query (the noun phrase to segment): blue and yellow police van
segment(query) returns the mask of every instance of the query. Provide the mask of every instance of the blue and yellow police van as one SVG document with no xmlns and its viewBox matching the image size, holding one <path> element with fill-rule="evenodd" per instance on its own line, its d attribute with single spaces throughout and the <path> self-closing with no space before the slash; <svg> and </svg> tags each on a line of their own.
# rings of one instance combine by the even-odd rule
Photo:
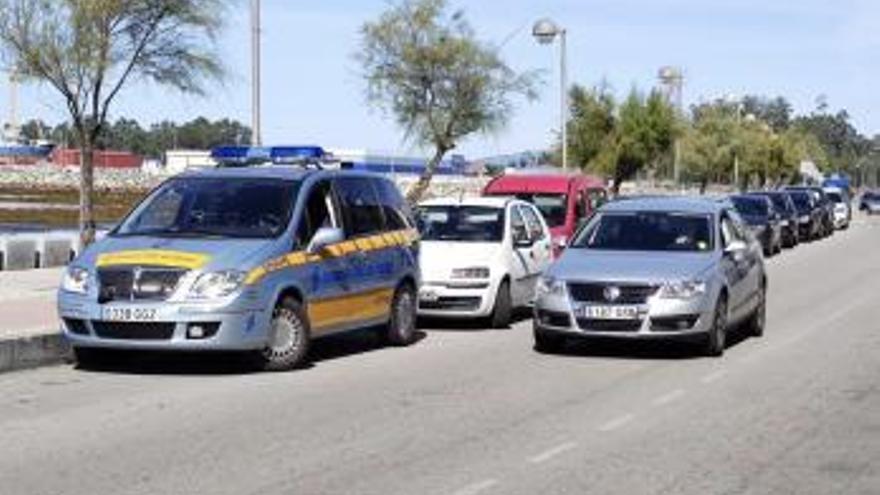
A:
<svg viewBox="0 0 880 495">
<path fill-rule="evenodd" d="M 417 292 L 420 281 L 417 232 L 409 207 L 392 181 L 379 175 L 324 166 L 326 156 L 320 147 L 224 147 L 212 151 L 221 167 L 183 173 L 165 181 L 136 206 L 106 237 L 87 248 L 66 270 L 58 295 L 58 311 L 64 333 L 81 365 L 87 366 L 113 350 L 249 351 L 263 370 L 288 370 L 306 362 L 311 340 L 360 328 L 377 328 L 391 345 L 408 345 L 415 340 Z"/>
</svg>

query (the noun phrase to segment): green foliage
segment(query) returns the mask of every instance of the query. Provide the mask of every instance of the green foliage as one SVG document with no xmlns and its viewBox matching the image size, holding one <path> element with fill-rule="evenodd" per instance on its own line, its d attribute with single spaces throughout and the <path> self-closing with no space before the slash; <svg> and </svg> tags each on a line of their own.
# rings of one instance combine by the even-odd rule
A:
<svg viewBox="0 0 880 495">
<path fill-rule="evenodd" d="M 223 73 L 213 48 L 223 15 L 224 2 L 220 0 L 0 0 L 0 51 L 20 77 L 50 86 L 62 96 L 69 114 L 75 143 L 82 148 L 81 187 L 81 226 L 85 245 L 93 240 L 94 233 L 92 152 L 105 130 L 109 110 L 112 103 L 128 82 L 137 79 L 175 88 L 186 93 L 203 94 L 207 80 L 219 78 Z"/>
<path fill-rule="evenodd" d="M 404 0 L 393 5 L 375 21 L 364 24 L 361 31 L 361 47 L 355 58 L 362 64 L 369 102 L 392 115 L 399 126 L 405 130 L 406 137 L 421 145 L 433 146 L 435 153 L 421 179 L 408 194 L 410 201 L 417 201 L 427 188 L 434 171 L 445 153 L 453 149 L 461 139 L 475 133 L 491 133 L 506 125 L 513 111 L 512 96 L 522 95 L 530 99 L 535 97 L 535 73 L 519 74 L 503 62 L 496 49 L 478 40 L 460 10 L 449 14 L 446 0 Z"/>
<path fill-rule="evenodd" d="M 571 116 L 569 123 L 569 154 L 578 166 L 612 177 L 616 189 L 625 180 L 629 179 L 645 167 L 656 167 L 659 160 L 670 152 L 675 141 L 682 129 L 675 111 L 660 93 L 654 92 L 646 96 L 634 89 L 624 101 L 618 105 L 604 84 L 590 91 L 576 85 L 572 88 L 570 96 Z"/>
<path fill-rule="evenodd" d="M 851 123 L 849 115 L 845 110 L 841 110 L 836 113 L 828 113 L 824 106 L 807 116 L 797 117 L 792 124 L 796 129 L 814 136 L 827 157 L 826 169 L 852 172 L 859 160 L 870 152 L 872 148 L 871 141 L 859 133 Z"/>
</svg>

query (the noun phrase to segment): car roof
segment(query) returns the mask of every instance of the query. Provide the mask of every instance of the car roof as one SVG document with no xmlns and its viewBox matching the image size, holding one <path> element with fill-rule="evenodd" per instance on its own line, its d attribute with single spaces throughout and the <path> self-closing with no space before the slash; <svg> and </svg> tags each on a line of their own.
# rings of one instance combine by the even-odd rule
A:
<svg viewBox="0 0 880 495">
<path fill-rule="evenodd" d="M 497 177 L 488 183 L 485 188 L 485 193 L 496 194 L 540 193 L 555 194 L 568 193 L 571 184 L 580 184 L 588 188 L 605 189 L 605 182 L 597 177 L 574 173 L 556 172 L 545 172 L 539 173 L 523 173 L 507 174 Z"/>
<path fill-rule="evenodd" d="M 380 175 L 368 172 L 336 169 L 319 169 L 285 165 L 267 165 L 265 166 L 234 167 L 208 168 L 204 169 L 190 170 L 182 173 L 177 177 L 196 178 L 250 179 L 269 179 L 301 181 L 311 177 L 347 177 L 352 176 L 376 178 L 385 178 Z"/>
<path fill-rule="evenodd" d="M 612 201 L 602 207 L 600 211 L 609 212 L 651 211 L 662 212 L 672 211 L 679 212 L 711 214 L 716 214 L 728 206 L 725 202 L 712 198 L 693 196 L 656 196 L 652 197 L 631 198 L 624 201 Z"/>
<path fill-rule="evenodd" d="M 419 206 L 479 206 L 503 208 L 509 203 L 514 202 L 523 203 L 511 197 L 499 196 L 481 196 L 477 197 L 473 196 L 467 197 L 443 197 L 426 200 L 419 203 Z"/>
</svg>

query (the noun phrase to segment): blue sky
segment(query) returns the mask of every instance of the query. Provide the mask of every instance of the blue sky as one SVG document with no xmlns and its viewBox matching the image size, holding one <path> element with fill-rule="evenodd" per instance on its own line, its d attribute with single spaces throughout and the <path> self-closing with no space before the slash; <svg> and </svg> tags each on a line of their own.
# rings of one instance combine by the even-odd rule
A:
<svg viewBox="0 0 880 495">
<path fill-rule="evenodd" d="M 757 94 L 788 96 L 799 112 L 811 110 L 818 95 L 825 95 L 831 108 L 847 108 L 859 130 L 870 135 L 880 131 L 880 2 L 874 0 L 648 0 L 451 0 L 452 8 L 462 8 L 481 38 L 498 43 L 508 38 L 502 53 L 513 68 L 546 70 L 538 102 L 518 102 L 516 114 L 507 128 L 492 136 L 476 136 L 460 144 L 458 151 L 473 157 L 544 147 L 551 143 L 558 120 L 558 79 L 556 47 L 538 46 L 529 35 L 532 21 L 549 15 L 568 29 L 570 81 L 592 85 L 605 78 L 618 93 L 625 93 L 634 85 L 644 89 L 655 84 L 658 67 L 669 64 L 685 68 L 685 104 L 726 95 Z M 364 21 L 375 18 L 388 4 L 382 0 L 263 0 L 264 108 L 264 140 L 268 143 L 318 143 L 329 147 L 368 148 L 408 154 L 421 153 L 405 141 L 391 119 L 365 105 L 362 80 L 352 56 L 358 45 L 358 28 Z M 145 85 L 130 86 L 121 96 L 113 115 L 132 117 L 147 123 L 164 119 L 185 120 L 202 114 L 212 118 L 228 116 L 249 122 L 249 44 L 247 0 L 240 0 L 228 13 L 230 21 L 218 46 L 230 74 L 223 86 L 211 89 L 209 98 L 184 97 Z M 27 88 L 22 91 L 22 113 L 55 122 L 64 117 L 62 103 L 49 88 Z M 0 100 L 4 120 L 6 100 Z"/>
</svg>

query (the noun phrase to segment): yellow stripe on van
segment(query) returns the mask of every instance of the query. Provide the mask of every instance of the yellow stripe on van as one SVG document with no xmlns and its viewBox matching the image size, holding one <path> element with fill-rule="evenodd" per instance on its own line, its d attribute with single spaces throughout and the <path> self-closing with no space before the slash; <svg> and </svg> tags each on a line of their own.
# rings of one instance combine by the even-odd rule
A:
<svg viewBox="0 0 880 495">
<path fill-rule="evenodd" d="M 416 229 L 408 229 L 379 234 L 345 241 L 328 246 L 321 254 L 308 254 L 303 251 L 294 252 L 269 261 L 251 271 L 246 278 L 246 284 L 255 284 L 265 276 L 271 273 L 284 269 L 311 263 L 318 263 L 325 259 L 342 257 L 355 252 L 366 252 L 398 246 L 409 246 L 420 237 Z"/>
<path fill-rule="evenodd" d="M 155 249 L 133 250 L 99 254 L 97 260 L 97 266 L 101 267 L 125 265 L 143 265 L 192 269 L 197 269 L 203 267 L 210 261 L 211 257 L 207 254 Z"/>
<path fill-rule="evenodd" d="M 312 328 L 318 330 L 356 321 L 360 321 L 380 318 L 389 315 L 394 289 L 384 288 L 361 293 L 356 295 L 330 298 L 315 301 L 308 303 L 308 313 Z"/>
</svg>

